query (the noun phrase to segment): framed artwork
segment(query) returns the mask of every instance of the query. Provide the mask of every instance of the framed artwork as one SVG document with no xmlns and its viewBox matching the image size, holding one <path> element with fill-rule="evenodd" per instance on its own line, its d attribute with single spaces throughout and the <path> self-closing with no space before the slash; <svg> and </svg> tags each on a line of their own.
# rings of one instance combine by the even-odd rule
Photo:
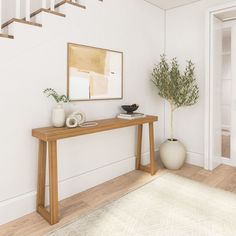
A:
<svg viewBox="0 0 236 236">
<path fill-rule="evenodd" d="M 71 102 L 72 101 L 81 101 L 98 100 L 119 99 L 123 99 L 123 53 L 121 52 L 105 49 L 97 48 L 89 46 L 68 43 L 68 63 L 67 94 Z"/>
</svg>

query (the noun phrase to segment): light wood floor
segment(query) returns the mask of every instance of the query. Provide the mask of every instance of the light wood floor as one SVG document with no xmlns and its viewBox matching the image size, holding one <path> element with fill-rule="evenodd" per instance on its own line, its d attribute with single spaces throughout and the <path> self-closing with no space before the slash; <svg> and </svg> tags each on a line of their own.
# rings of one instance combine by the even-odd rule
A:
<svg viewBox="0 0 236 236">
<path fill-rule="evenodd" d="M 138 171 L 134 171 L 110 181 L 79 194 L 76 195 L 60 202 L 61 214 L 62 219 L 57 225 L 51 226 L 36 213 L 32 213 L 10 223 L 0 226 L 0 236 L 25 236 L 31 235 L 35 236 L 42 235 L 68 223 L 79 217 L 80 215 L 88 212 L 112 200 L 116 199 L 125 194 L 143 185 L 153 179 L 167 172 L 165 169 L 161 168 L 155 176 L 151 177 L 149 174 Z M 231 167 L 224 165 L 220 166 L 212 172 L 204 170 L 202 168 L 190 165 L 186 165 L 180 170 L 171 172 L 200 182 L 201 182 L 210 186 L 219 188 L 236 193 L 236 168 Z"/>
</svg>

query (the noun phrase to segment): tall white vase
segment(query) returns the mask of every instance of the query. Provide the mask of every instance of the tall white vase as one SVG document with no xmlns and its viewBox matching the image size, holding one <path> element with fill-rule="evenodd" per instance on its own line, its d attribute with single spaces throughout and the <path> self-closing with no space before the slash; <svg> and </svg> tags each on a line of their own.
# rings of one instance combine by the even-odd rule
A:
<svg viewBox="0 0 236 236">
<path fill-rule="evenodd" d="M 65 112 L 63 106 L 64 105 L 59 103 L 56 105 L 57 106 L 53 108 L 52 113 L 52 125 L 55 127 L 63 127 L 65 124 L 66 117 Z"/>
</svg>

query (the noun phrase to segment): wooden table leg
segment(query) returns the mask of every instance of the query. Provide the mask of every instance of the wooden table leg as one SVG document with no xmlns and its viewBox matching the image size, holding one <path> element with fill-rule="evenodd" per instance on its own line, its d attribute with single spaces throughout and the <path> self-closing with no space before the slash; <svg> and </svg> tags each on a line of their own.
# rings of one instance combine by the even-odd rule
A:
<svg viewBox="0 0 236 236">
<path fill-rule="evenodd" d="M 47 148 L 47 144 L 45 141 L 39 140 L 39 144 L 38 161 L 38 175 L 37 194 L 37 212 L 41 211 L 38 209 L 41 207 L 45 207 L 45 188 L 46 170 L 46 158 Z"/>
<path fill-rule="evenodd" d="M 49 186 L 50 196 L 50 212 L 49 210 L 50 218 L 50 224 L 55 224 L 59 221 L 58 208 L 58 186 L 57 167 L 57 142 L 55 141 L 50 141 L 49 144 L 49 180 L 50 188 Z"/>
<path fill-rule="evenodd" d="M 138 125 L 138 133 L 137 146 L 136 161 L 136 170 L 140 170 L 141 161 L 141 157 L 142 143 L 142 135 L 143 125 L 141 124 L 142 125 Z"/>
<path fill-rule="evenodd" d="M 149 134 L 150 150 L 150 171 L 151 175 L 154 175 L 155 174 L 157 170 L 155 158 L 155 154 L 154 139 L 154 132 L 153 123 L 149 123 Z"/>
</svg>

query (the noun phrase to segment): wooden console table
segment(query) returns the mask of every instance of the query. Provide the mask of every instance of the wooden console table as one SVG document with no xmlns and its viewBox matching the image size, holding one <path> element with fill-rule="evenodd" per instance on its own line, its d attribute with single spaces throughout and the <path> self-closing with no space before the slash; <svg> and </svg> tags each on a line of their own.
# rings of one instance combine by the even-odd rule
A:
<svg viewBox="0 0 236 236">
<path fill-rule="evenodd" d="M 37 212 L 43 217 L 51 224 L 55 224 L 59 221 L 58 202 L 58 189 L 57 166 L 57 140 L 89 134 L 111 130 L 121 128 L 133 126 L 138 126 L 137 143 L 136 165 L 136 169 L 149 172 L 152 176 L 157 172 L 156 164 L 154 154 L 154 134 L 153 123 L 159 119 L 155 116 L 146 116 L 146 117 L 133 120 L 127 120 L 115 118 L 96 121 L 98 125 L 93 127 L 81 128 L 80 127 L 72 129 L 66 128 L 55 128 L 51 127 L 32 129 L 32 136 L 39 139 L 38 166 L 38 175 L 37 198 Z M 150 153 L 150 166 L 145 166 L 141 165 L 141 156 L 142 136 L 143 124 L 149 124 L 149 131 Z M 49 181 L 50 203 L 49 211 L 46 210 L 45 203 L 45 188 L 46 170 L 47 148 L 48 144 L 49 175 Z"/>
</svg>

